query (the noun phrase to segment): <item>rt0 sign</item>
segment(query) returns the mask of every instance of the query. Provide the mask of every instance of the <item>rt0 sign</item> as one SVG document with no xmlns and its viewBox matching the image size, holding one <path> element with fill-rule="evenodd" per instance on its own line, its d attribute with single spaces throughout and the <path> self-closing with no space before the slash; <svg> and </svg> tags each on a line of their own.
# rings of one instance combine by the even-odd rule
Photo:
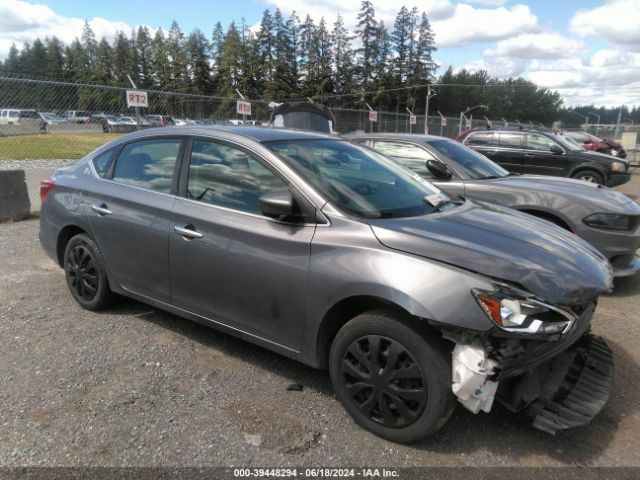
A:
<svg viewBox="0 0 640 480">
<path fill-rule="evenodd" d="M 238 114 L 251 116 L 251 104 L 250 102 L 242 101 L 237 101 L 237 108 L 236 110 Z"/>
<path fill-rule="evenodd" d="M 148 96 L 146 91 L 127 90 L 126 93 L 127 107 L 141 107 L 148 108 Z"/>
</svg>

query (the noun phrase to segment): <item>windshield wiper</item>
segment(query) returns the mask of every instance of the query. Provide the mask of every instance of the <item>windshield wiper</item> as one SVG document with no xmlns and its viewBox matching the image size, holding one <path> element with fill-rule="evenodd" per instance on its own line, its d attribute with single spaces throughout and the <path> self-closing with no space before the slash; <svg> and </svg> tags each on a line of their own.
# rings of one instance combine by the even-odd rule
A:
<svg viewBox="0 0 640 480">
<path fill-rule="evenodd" d="M 503 178 L 503 177 L 495 175 L 491 175 L 491 176 L 480 177 L 479 179 L 481 180 L 494 179 Z"/>
</svg>

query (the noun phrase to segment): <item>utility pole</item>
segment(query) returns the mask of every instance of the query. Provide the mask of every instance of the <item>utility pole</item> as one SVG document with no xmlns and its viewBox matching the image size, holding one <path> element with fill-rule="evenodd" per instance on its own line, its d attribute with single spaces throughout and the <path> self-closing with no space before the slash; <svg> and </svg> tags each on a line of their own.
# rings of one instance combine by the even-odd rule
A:
<svg viewBox="0 0 640 480">
<path fill-rule="evenodd" d="M 436 93 L 431 94 L 431 85 L 428 85 L 428 87 L 425 105 L 425 129 L 424 133 L 427 134 L 429 133 L 428 128 L 428 122 L 429 108 L 430 98 L 431 98 L 437 95 Z"/>
<path fill-rule="evenodd" d="M 615 130 L 614 139 L 618 139 L 620 131 L 621 118 L 622 114 L 622 107 L 620 107 L 617 119 L 616 128 Z"/>
<path fill-rule="evenodd" d="M 135 107 L 136 114 L 137 120 L 137 131 L 140 127 L 140 122 L 141 124 L 140 117 L 139 107 Z M 127 74 L 127 77 L 131 84 L 134 89 L 137 89 L 137 87 L 133 81 L 129 74 Z"/>
</svg>

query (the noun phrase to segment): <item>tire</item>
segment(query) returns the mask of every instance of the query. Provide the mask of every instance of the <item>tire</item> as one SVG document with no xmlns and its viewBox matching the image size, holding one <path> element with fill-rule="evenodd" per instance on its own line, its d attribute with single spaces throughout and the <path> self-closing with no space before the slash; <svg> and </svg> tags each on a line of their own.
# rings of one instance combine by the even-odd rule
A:
<svg viewBox="0 0 640 480">
<path fill-rule="evenodd" d="M 592 170 L 583 170 L 575 174 L 574 174 L 572 178 L 584 181 L 590 183 L 596 183 L 600 185 L 604 185 L 604 181 L 602 175 L 596 171 Z"/>
<path fill-rule="evenodd" d="M 432 435 L 444 425 L 451 415 L 456 404 L 451 388 L 452 379 L 451 368 L 451 346 L 440 338 L 436 338 L 413 328 L 404 316 L 385 310 L 374 310 L 360 315 L 351 320 L 340 329 L 331 346 L 329 361 L 331 380 L 338 399 L 357 424 L 382 438 L 401 443 L 412 443 Z M 371 354 L 377 347 L 379 353 L 372 369 Z M 393 355 L 396 361 L 392 364 L 386 361 L 389 355 Z"/>
<path fill-rule="evenodd" d="M 71 238 L 67 244 L 64 255 L 64 268 L 67 285 L 74 299 L 84 308 L 88 310 L 100 310 L 112 304 L 116 297 L 110 290 L 103 257 L 96 243 L 87 234 L 78 234 Z"/>
</svg>

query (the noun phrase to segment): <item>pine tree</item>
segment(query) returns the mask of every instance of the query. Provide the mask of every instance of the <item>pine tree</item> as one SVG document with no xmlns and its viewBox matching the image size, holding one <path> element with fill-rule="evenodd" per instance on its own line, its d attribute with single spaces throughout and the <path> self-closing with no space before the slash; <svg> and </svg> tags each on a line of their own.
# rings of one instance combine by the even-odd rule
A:
<svg viewBox="0 0 640 480">
<path fill-rule="evenodd" d="M 229 26 L 222 45 L 222 53 L 220 58 L 219 75 L 218 93 L 224 96 L 233 97 L 237 96 L 236 90 L 240 85 L 242 69 L 239 59 L 242 53 L 242 43 L 240 35 L 234 21 Z"/>
<path fill-rule="evenodd" d="M 188 37 L 186 43 L 187 65 L 194 93 L 205 94 L 211 94 L 213 90 L 209 52 L 210 46 L 205 36 L 200 30 L 196 29 Z"/>
<path fill-rule="evenodd" d="M 17 75 L 22 73 L 22 69 L 20 59 L 20 53 L 14 42 L 12 43 L 8 53 L 7 57 L 4 62 L 3 68 L 7 75 L 8 74 Z"/>
<path fill-rule="evenodd" d="M 152 58 L 153 52 L 152 41 L 149 29 L 145 26 L 138 28 L 136 35 L 135 48 L 139 83 L 138 87 L 145 89 L 151 89 L 153 86 L 153 73 Z"/>
<path fill-rule="evenodd" d="M 350 92 L 353 80 L 353 55 L 351 46 L 349 33 L 344 24 L 342 16 L 339 13 L 334 24 L 332 33 L 334 73 L 333 80 L 334 90 L 337 95 L 342 95 Z"/>
<path fill-rule="evenodd" d="M 161 90 L 167 89 L 170 84 L 170 69 L 168 63 L 168 54 L 166 38 L 162 29 L 158 28 L 151 43 L 151 65 L 153 73 L 153 78 L 154 88 Z"/>
<path fill-rule="evenodd" d="M 95 35 L 87 20 L 85 21 L 81 38 L 81 43 L 85 53 L 87 62 L 86 69 L 88 73 L 87 77 L 90 78 L 97 52 L 97 47 L 98 43 L 96 40 Z"/>
<path fill-rule="evenodd" d="M 422 12 L 421 21 L 418 30 L 418 38 L 416 48 L 416 56 L 412 73 L 413 83 L 421 83 L 425 81 L 432 81 L 437 65 L 433 60 L 432 55 L 436 51 L 434 34 L 426 13 Z"/>
<path fill-rule="evenodd" d="M 113 83 L 118 86 L 123 87 L 130 87 L 128 76 L 132 74 L 133 70 L 133 55 L 131 43 L 123 31 L 119 31 L 116 35 L 112 52 Z"/>
<path fill-rule="evenodd" d="M 179 92 L 186 92 L 190 90 L 189 79 L 187 75 L 187 60 L 184 35 L 177 22 L 173 19 L 166 42 L 166 51 L 168 55 L 168 59 L 169 63 L 168 70 L 169 75 L 167 88 L 172 91 Z"/>
<path fill-rule="evenodd" d="M 374 62 L 378 54 L 377 52 L 378 48 L 376 41 L 377 37 L 377 23 L 375 19 L 375 11 L 372 3 L 368 0 L 363 0 L 361 6 L 361 8 L 357 16 L 358 21 L 355 33 L 360 37 L 361 43 L 361 47 L 356 50 L 357 66 L 357 81 L 366 91 L 370 86 L 373 79 Z"/>
<path fill-rule="evenodd" d="M 259 56 L 263 67 L 262 76 L 262 80 L 266 82 L 270 81 L 273 75 L 275 69 L 274 64 L 275 38 L 274 40 L 274 20 L 269 10 L 268 9 L 264 11 L 257 36 L 257 44 L 259 47 Z"/>
<path fill-rule="evenodd" d="M 51 39 L 47 39 L 46 44 L 47 51 L 46 58 L 46 71 L 45 75 L 47 78 L 59 80 L 63 78 L 63 68 L 64 64 L 63 49 L 61 42 L 54 35 Z"/>
</svg>

